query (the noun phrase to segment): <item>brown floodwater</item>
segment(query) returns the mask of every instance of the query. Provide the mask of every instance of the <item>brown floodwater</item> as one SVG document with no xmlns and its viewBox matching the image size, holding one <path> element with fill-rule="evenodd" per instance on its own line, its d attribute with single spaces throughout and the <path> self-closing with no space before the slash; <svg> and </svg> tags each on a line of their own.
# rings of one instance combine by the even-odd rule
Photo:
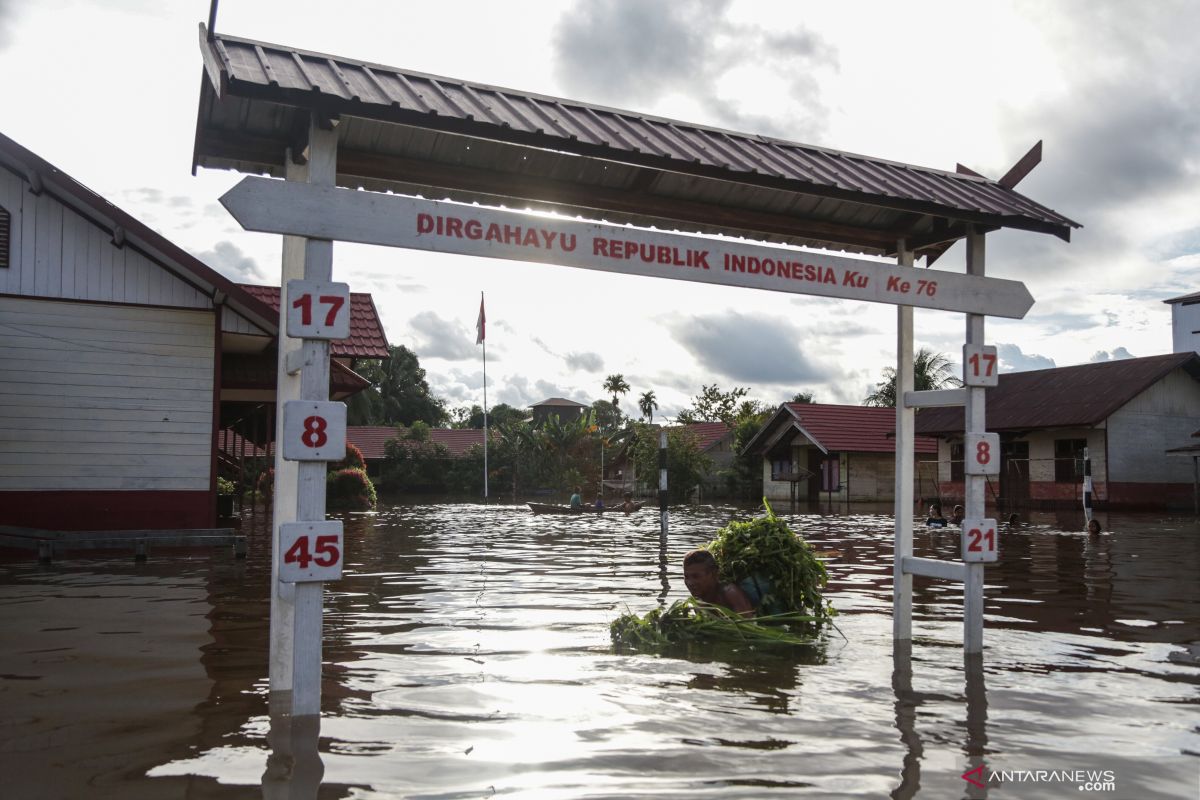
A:
<svg viewBox="0 0 1200 800">
<path fill-rule="evenodd" d="M 986 571 L 985 654 L 979 660 L 963 658 L 960 586 L 916 578 L 912 653 L 894 648 L 891 636 L 891 520 L 884 509 L 825 515 L 776 511 L 827 555 L 838 628 L 809 648 L 698 647 L 659 656 L 613 652 L 607 625 L 626 608 L 640 613 L 683 596 L 681 555 L 748 510 L 727 506 L 673 507 L 668 542 L 661 548 L 657 514 L 538 518 L 519 506 L 421 503 L 346 517 L 346 577 L 327 587 L 322 720 L 318 732 L 269 713 L 267 676 L 269 560 L 263 533 L 252 531 L 249 559 L 237 562 L 229 552 L 156 552 L 139 564 L 123 555 L 60 559 L 48 566 L 12 556 L 0 562 L 0 792 L 4 798 L 271 798 L 1010 797 L 1192 798 L 1200 794 L 1200 530 L 1192 517 L 1105 514 L 1106 534 L 1088 538 L 1078 515 L 1033 514 L 1002 536 L 1000 561 Z M 957 558 L 958 532 L 916 530 L 915 552 L 928 557 Z M 978 788 L 960 776 L 982 764 Z"/>
</svg>

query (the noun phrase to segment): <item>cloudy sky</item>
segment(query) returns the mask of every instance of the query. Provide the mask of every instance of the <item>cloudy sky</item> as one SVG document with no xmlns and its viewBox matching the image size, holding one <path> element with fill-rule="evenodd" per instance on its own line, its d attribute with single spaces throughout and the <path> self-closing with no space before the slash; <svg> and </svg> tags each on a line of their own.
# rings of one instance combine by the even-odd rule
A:
<svg viewBox="0 0 1200 800">
<path fill-rule="evenodd" d="M 988 339 L 998 346 L 1005 371 L 1165 353 L 1171 346 L 1168 297 L 1200 290 L 1200 47 L 1200 4 L 1192 2 L 809 3 L 718 0 L 537 2 L 222 0 L 217 28 L 222 32 L 447 76 L 597 103 L 944 169 L 958 162 L 997 179 L 1040 138 L 1045 160 L 1020 186 L 1021 192 L 1085 225 L 1068 244 L 1041 234 L 1003 231 L 988 237 L 988 274 L 1025 281 L 1037 302 L 1027 319 L 988 321 Z M 420 252 L 337 244 L 334 274 L 357 291 L 373 292 L 391 341 L 416 350 L 435 390 L 452 406 L 482 400 L 481 350 L 473 343 L 479 292 L 486 291 L 488 311 L 488 400 L 523 405 L 556 395 L 588 402 L 601 396 L 604 376 L 620 371 L 632 386 L 627 411 L 643 391 L 655 390 L 662 414 L 671 415 L 705 384 L 750 387 L 752 397 L 774 404 L 806 389 L 825 402 L 859 403 L 894 356 L 895 313 L 893 307 Z M 201 68 L 197 24 L 208 17 L 208 0 L 0 0 L 0 129 L 235 280 L 266 283 L 279 280 L 280 237 L 243 232 L 216 201 L 241 175 L 189 169 Z M 917 310 L 916 341 L 957 358 L 963 335 L 962 315 Z M 934 268 L 962 271 L 964 247 L 959 243 Z"/>
</svg>

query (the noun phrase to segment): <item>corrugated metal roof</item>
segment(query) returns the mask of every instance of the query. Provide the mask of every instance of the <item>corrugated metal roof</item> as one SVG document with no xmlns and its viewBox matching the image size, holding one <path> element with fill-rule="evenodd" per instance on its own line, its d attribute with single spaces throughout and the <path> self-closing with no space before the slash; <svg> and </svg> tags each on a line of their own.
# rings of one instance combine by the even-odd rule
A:
<svg viewBox="0 0 1200 800">
<path fill-rule="evenodd" d="M 828 452 L 864 452 L 895 453 L 895 409 L 847 405 L 786 403 L 773 415 L 746 445 L 745 452 L 762 452 L 780 428 L 797 424 L 816 442 Z M 937 439 L 916 437 L 913 451 L 918 454 L 937 454 Z"/>
<path fill-rule="evenodd" d="M 371 294 L 351 292 L 351 305 L 350 338 L 333 341 L 331 345 L 331 355 L 335 357 L 364 358 L 389 358 L 389 353 L 387 340 Z M 244 289 L 269 306 L 278 316 L 281 290 L 279 286 L 265 286 L 246 284 L 238 284 Z"/>
<path fill-rule="evenodd" d="M 1044 428 L 1093 426 L 1102 422 L 1143 391 L 1176 369 L 1183 368 L 1200 380 L 1200 356 L 1194 353 L 1176 353 L 1164 355 L 1032 371 L 1001 374 L 997 386 L 986 389 L 986 427 L 988 431 L 1014 431 Z M 927 408 L 916 414 L 916 432 L 926 434 L 961 434 L 964 427 L 963 409 L 959 408 Z"/>
<path fill-rule="evenodd" d="M 529 407 L 534 408 L 546 406 L 561 407 L 569 407 L 588 408 L 589 406 L 569 399 L 556 397 L 552 397 L 535 404 Z"/>
<path fill-rule="evenodd" d="M 311 109 L 340 116 L 338 171 L 342 185 L 421 192 L 434 187 L 438 197 L 496 203 L 498 198 L 522 198 L 547 208 L 600 211 L 613 222 L 687 222 L 699 232 L 755 233 L 759 238 L 802 245 L 830 246 L 862 252 L 889 253 L 901 235 L 928 251 L 962 236 L 964 222 L 1045 232 L 1067 239 L 1077 223 L 996 182 L 979 176 L 935 169 L 418 72 L 220 34 L 210 41 L 201 25 L 201 48 L 208 78 L 203 84 L 193 165 L 281 175 L 285 147 L 294 144 L 299 112 Z"/>
<path fill-rule="evenodd" d="M 1169 299 L 1162 301 L 1167 304 L 1174 304 L 1178 303 L 1189 304 L 1200 302 L 1200 292 L 1194 293 Z"/>
</svg>

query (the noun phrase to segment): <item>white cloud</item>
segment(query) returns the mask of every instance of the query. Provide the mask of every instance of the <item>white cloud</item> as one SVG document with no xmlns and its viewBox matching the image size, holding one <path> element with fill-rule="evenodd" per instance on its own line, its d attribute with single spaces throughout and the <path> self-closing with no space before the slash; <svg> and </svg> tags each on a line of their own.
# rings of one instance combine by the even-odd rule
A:
<svg viewBox="0 0 1200 800">
<path fill-rule="evenodd" d="M 1041 355 L 1024 353 L 1019 345 L 1008 343 L 997 343 L 997 352 L 1000 362 L 1000 371 L 1005 372 L 1017 372 L 1057 367 L 1054 359 Z"/>
</svg>

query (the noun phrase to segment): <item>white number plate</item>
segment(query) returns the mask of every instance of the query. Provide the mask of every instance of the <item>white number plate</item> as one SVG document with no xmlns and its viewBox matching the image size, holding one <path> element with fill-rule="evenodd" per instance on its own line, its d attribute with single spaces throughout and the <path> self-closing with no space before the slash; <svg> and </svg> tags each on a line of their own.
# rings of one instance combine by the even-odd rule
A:
<svg viewBox="0 0 1200 800">
<path fill-rule="evenodd" d="M 342 523 L 338 521 L 284 523 L 280 525 L 279 581 L 289 583 L 338 580 L 342 577 L 343 555 L 343 538 Z"/>
</svg>

